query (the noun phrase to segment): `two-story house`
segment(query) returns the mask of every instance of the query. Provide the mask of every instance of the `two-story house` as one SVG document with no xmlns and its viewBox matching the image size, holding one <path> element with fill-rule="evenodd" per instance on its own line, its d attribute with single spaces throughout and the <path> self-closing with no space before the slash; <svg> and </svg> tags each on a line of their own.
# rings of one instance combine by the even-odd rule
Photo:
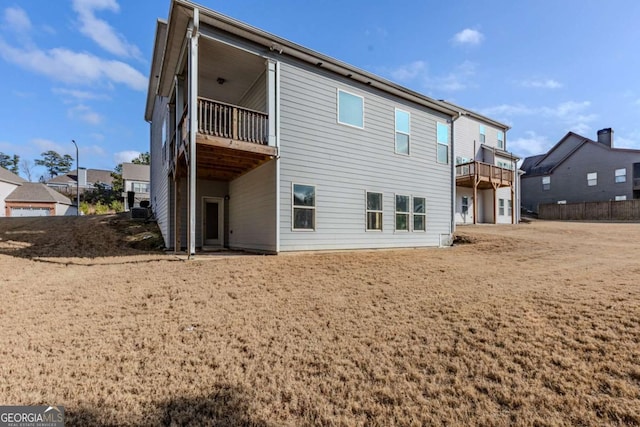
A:
<svg viewBox="0 0 640 427">
<path fill-rule="evenodd" d="M 597 142 L 570 131 L 545 154 L 528 157 L 523 161 L 521 168 L 525 173 L 522 178 L 522 195 L 523 207 L 534 212 L 538 212 L 538 205 L 546 203 L 561 203 L 613 201 L 640 199 L 640 150 L 614 148 L 613 139 L 614 132 L 610 127 L 597 131 Z"/>
<path fill-rule="evenodd" d="M 460 115 L 459 108 L 430 98 L 332 58 L 185 0 L 172 0 L 168 20 L 157 23 L 145 117 L 151 128 L 151 203 L 167 247 L 195 252 L 196 248 L 223 247 L 273 252 L 308 250 L 437 246 L 449 243 L 455 224 L 455 175 L 451 122 Z"/>
<path fill-rule="evenodd" d="M 123 163 L 122 166 L 123 195 L 124 203 L 124 210 L 128 211 L 133 207 L 140 206 L 140 202 L 149 201 L 150 197 L 150 166 L 145 164 Z M 131 201 L 129 196 L 131 194 L 132 200 Z M 128 203 L 132 201 L 132 204 Z"/>
<path fill-rule="evenodd" d="M 520 174 L 516 167 L 519 158 L 507 150 L 506 136 L 509 126 L 477 113 L 451 103 L 446 103 L 459 111 L 460 115 L 453 122 L 453 132 L 455 167 L 455 196 L 456 200 L 455 221 L 459 224 L 495 223 L 518 223 L 520 211 Z"/>
</svg>

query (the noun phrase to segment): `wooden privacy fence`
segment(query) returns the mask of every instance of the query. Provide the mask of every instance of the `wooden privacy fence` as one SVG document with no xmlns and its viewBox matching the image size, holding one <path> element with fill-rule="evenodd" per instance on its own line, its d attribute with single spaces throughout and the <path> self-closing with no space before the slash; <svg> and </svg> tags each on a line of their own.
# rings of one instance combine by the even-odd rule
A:
<svg viewBox="0 0 640 427">
<path fill-rule="evenodd" d="M 540 219 L 557 220 L 640 220 L 640 199 L 620 201 L 587 202 L 560 204 L 539 204 L 538 215 Z"/>
</svg>

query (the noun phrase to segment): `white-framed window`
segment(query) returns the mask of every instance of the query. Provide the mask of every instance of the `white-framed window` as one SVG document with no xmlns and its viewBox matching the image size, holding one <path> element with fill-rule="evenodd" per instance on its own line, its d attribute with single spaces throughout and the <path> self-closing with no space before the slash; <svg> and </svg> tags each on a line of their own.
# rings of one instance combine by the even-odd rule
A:
<svg viewBox="0 0 640 427">
<path fill-rule="evenodd" d="M 413 197 L 413 231 L 426 231 L 426 198 L 422 197 Z"/>
<path fill-rule="evenodd" d="M 292 226 L 293 230 L 304 230 L 311 231 L 315 230 L 316 196 L 316 188 L 314 185 L 296 184 L 292 184 Z"/>
<path fill-rule="evenodd" d="M 504 132 L 502 131 L 498 131 L 497 134 L 497 148 L 502 149 L 504 149 Z"/>
<path fill-rule="evenodd" d="M 620 169 L 616 169 L 615 172 L 615 183 L 622 183 L 626 182 L 626 168 L 622 168 Z"/>
<path fill-rule="evenodd" d="M 399 109 L 395 109 L 395 152 L 399 154 L 403 154 L 410 155 L 410 113 Z"/>
<path fill-rule="evenodd" d="M 499 214 L 500 216 L 504 216 L 505 214 L 505 200 L 503 199 L 499 199 Z"/>
<path fill-rule="evenodd" d="M 500 167 L 504 169 L 513 170 L 513 163 L 505 161 L 502 161 L 498 160 L 497 163 L 498 167 Z"/>
<path fill-rule="evenodd" d="M 627 199 L 626 195 L 617 195 L 619 196 L 615 196 L 615 201 L 626 201 Z"/>
<path fill-rule="evenodd" d="M 484 144 L 486 140 L 486 130 L 484 125 L 479 125 L 479 140 L 481 144 Z"/>
<path fill-rule="evenodd" d="M 567 203 L 567 201 L 565 200 L 561 200 L 557 201 L 557 204 L 560 205 L 566 205 Z"/>
<path fill-rule="evenodd" d="M 437 163 L 449 164 L 449 127 L 445 124 L 437 122 Z"/>
<path fill-rule="evenodd" d="M 551 177 L 549 176 L 543 176 L 542 179 L 542 190 L 545 191 L 550 190 L 551 184 Z"/>
<path fill-rule="evenodd" d="M 512 208 L 513 210 L 512 200 L 507 200 L 507 216 L 511 217 L 512 215 Z"/>
<path fill-rule="evenodd" d="M 363 129 L 364 127 L 364 97 L 339 89 L 337 91 L 337 97 L 338 123 Z"/>
<path fill-rule="evenodd" d="M 463 214 L 467 214 L 469 209 L 469 197 L 467 196 L 462 196 L 461 209 L 461 213 Z"/>
<path fill-rule="evenodd" d="M 382 231 L 383 223 L 383 194 L 375 192 L 366 192 L 366 231 Z"/>
<path fill-rule="evenodd" d="M 145 183 L 133 182 L 132 185 L 132 190 L 130 191 L 134 191 L 136 193 L 149 193 L 149 183 Z"/>
<path fill-rule="evenodd" d="M 597 184 L 597 172 L 592 172 L 594 173 L 588 173 L 587 176 L 587 185 L 590 186 L 596 186 Z"/>
<path fill-rule="evenodd" d="M 410 197 L 403 195 L 395 195 L 395 231 L 409 231 L 410 204 Z"/>
</svg>

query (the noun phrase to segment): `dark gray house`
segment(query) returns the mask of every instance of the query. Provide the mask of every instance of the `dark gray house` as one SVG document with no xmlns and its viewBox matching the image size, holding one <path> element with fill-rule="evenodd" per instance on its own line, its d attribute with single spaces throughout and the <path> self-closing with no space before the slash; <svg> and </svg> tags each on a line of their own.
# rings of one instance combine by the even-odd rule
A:
<svg viewBox="0 0 640 427">
<path fill-rule="evenodd" d="M 640 150 L 613 148 L 613 129 L 607 128 L 598 131 L 597 142 L 569 131 L 548 153 L 525 158 L 520 168 L 525 173 L 521 179 L 522 207 L 537 213 L 539 204 L 550 203 L 566 203 L 640 199 Z"/>
</svg>

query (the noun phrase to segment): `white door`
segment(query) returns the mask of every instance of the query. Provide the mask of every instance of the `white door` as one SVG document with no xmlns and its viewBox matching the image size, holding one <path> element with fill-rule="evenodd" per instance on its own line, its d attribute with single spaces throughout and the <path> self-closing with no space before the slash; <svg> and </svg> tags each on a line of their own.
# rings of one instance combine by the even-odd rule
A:
<svg viewBox="0 0 640 427">
<path fill-rule="evenodd" d="M 203 212 L 202 216 L 203 220 L 202 228 L 203 232 L 203 246 L 215 246 L 222 247 L 224 243 L 224 219 L 223 198 L 210 198 L 208 197 L 203 199 Z"/>
</svg>

